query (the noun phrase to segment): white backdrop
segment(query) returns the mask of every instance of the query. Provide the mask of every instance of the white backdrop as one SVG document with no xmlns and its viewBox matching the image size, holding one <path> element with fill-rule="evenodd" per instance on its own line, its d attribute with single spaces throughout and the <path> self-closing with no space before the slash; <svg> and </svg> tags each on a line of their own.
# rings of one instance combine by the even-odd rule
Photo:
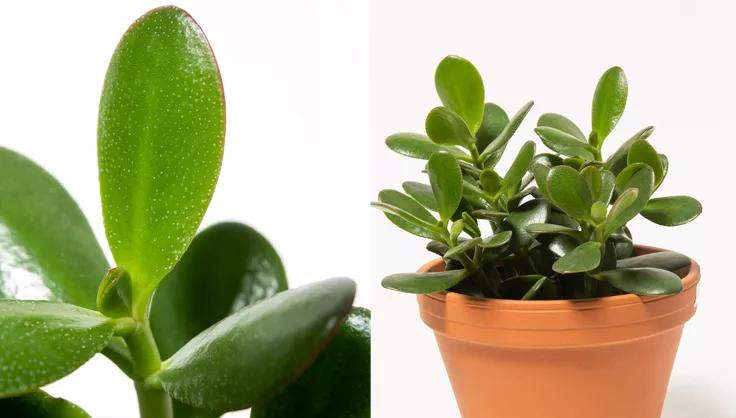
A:
<svg viewBox="0 0 736 418">
<path fill-rule="evenodd" d="M 176 4 L 190 12 L 203 28 L 211 42 L 221 68 L 226 94 L 228 117 L 226 148 L 220 181 L 203 225 L 234 219 L 252 225 L 272 241 L 284 261 L 291 287 L 324 278 L 346 275 L 359 281 L 357 304 L 368 306 L 368 206 L 369 194 L 368 153 L 369 72 L 368 61 L 368 2 L 339 0 L 232 2 L 195 1 L 181 0 Z M 0 50 L 3 56 L 0 71 L 0 145 L 22 152 L 54 173 L 78 201 L 105 247 L 96 170 L 96 125 L 99 96 L 108 61 L 118 41 L 131 22 L 151 8 L 161 5 L 158 1 L 115 1 L 51 1 L 5 2 L 0 6 Z M 76 401 L 94 417 L 129 418 L 138 415 L 132 384 L 110 363 L 99 355 L 72 375 L 50 386 L 50 393 Z M 241 412 L 229 416 L 248 416 Z"/>
<path fill-rule="evenodd" d="M 674 228 L 661 227 L 637 218 L 631 225 L 636 242 L 675 249 L 700 261 L 703 275 L 697 315 L 687 326 L 675 366 L 663 418 L 736 418 L 736 380 L 733 297 L 736 289 L 732 266 L 733 200 L 728 197 L 734 151 L 733 124 L 736 64 L 734 15 L 725 2 L 688 8 L 690 1 L 606 1 L 530 1 L 522 2 L 479 1 L 373 0 L 371 10 L 371 70 L 372 118 L 371 145 L 373 197 L 383 188 L 400 188 L 401 181 L 421 178 L 422 162 L 394 154 L 382 144 L 388 134 L 400 131 L 422 132 L 427 111 L 439 104 L 433 85 L 433 70 L 443 55 L 460 54 L 475 63 L 486 81 L 486 99 L 501 104 L 511 115 L 530 98 L 537 102 L 510 145 L 505 165 L 524 141 L 536 138 L 532 130 L 540 113 L 559 112 L 578 122 L 585 131 L 590 129 L 590 105 L 597 78 L 610 66 L 621 65 L 629 79 L 629 103 L 621 122 L 607 142 L 607 153 L 643 126 L 656 125 L 652 143 L 670 158 L 670 172 L 658 195 L 691 194 L 700 199 L 705 209 L 703 215 L 690 225 Z M 374 318 L 373 347 L 373 417 L 408 417 L 449 418 L 460 417 L 432 333 L 419 319 L 414 296 L 381 289 L 379 279 L 390 273 L 414 270 L 434 256 L 423 250 L 426 241 L 397 229 L 377 211 L 371 216 L 371 235 Z"/>
</svg>

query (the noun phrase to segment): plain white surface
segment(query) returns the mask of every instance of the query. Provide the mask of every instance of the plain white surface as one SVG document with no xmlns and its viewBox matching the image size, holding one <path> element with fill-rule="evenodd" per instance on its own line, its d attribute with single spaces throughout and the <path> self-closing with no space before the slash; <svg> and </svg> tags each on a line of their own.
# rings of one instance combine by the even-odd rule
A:
<svg viewBox="0 0 736 418">
<path fill-rule="evenodd" d="M 511 115 L 530 98 L 537 103 L 513 139 L 503 163 L 505 167 L 524 141 L 536 138 L 532 130 L 540 113 L 557 112 L 572 118 L 587 132 L 590 128 L 590 105 L 597 78 L 611 65 L 623 66 L 629 79 L 629 99 L 625 114 L 604 148 L 609 153 L 634 132 L 649 124 L 657 126 L 651 141 L 658 150 L 670 156 L 670 173 L 657 195 L 692 194 L 704 204 L 704 214 L 693 223 L 677 228 L 660 227 L 640 218 L 630 224 L 637 242 L 674 249 L 694 257 L 703 267 L 697 315 L 687 324 L 672 377 L 662 418 L 736 418 L 736 375 L 732 296 L 736 290 L 733 268 L 730 186 L 731 156 L 736 150 L 732 130 L 734 107 L 736 60 L 733 52 L 736 31 L 728 4 L 693 2 L 573 1 L 535 2 L 374 0 L 371 9 L 371 83 L 372 104 L 371 159 L 373 197 L 383 188 L 400 188 L 401 181 L 422 179 L 423 162 L 392 153 L 382 142 L 387 135 L 400 131 L 423 132 L 424 117 L 431 108 L 440 104 L 433 87 L 434 68 L 442 57 L 451 53 L 463 56 L 475 63 L 486 81 L 486 99 L 502 105 Z M 376 210 L 371 217 L 373 297 L 373 416 L 382 418 L 405 417 L 451 418 L 460 417 L 432 333 L 419 319 L 415 297 L 382 289 L 378 281 L 387 274 L 414 270 L 434 256 L 424 250 L 426 241 L 397 229 Z"/>
<path fill-rule="evenodd" d="M 226 148 L 220 180 L 203 226 L 228 219 L 248 223 L 269 238 L 282 256 L 292 287 L 328 277 L 345 276 L 356 279 L 360 288 L 356 303 L 368 307 L 368 215 L 369 211 L 368 136 L 369 89 L 368 84 L 368 1 L 312 0 L 251 2 L 178 1 L 177 5 L 189 11 L 204 29 L 218 58 L 225 87 L 228 114 Z M 104 246 L 96 167 L 96 127 L 99 96 L 108 61 L 121 35 L 138 16 L 162 3 L 151 1 L 104 2 L 50 1 L 6 2 L 0 7 L 0 46 L 3 56 L 0 72 L 0 144 L 26 154 L 58 177 L 80 204 Z M 94 417 L 130 418 L 138 415 L 132 384 L 109 362 L 99 355 L 72 375 L 48 387 L 50 392 L 78 403 Z M 248 416 L 242 411 L 227 416 Z"/>
</svg>

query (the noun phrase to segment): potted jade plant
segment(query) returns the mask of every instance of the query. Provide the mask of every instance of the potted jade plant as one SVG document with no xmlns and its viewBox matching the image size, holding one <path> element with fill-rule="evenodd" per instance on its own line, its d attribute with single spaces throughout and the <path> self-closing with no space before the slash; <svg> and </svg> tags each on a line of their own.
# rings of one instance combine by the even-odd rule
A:
<svg viewBox="0 0 736 418">
<path fill-rule="evenodd" d="M 142 418 L 215 418 L 229 411 L 250 408 L 254 418 L 305 417 L 369 417 L 369 311 L 352 306 L 356 288 L 353 280 L 336 278 L 289 290 L 280 258 L 269 242 L 252 228 L 238 223 L 218 223 L 195 235 L 218 181 L 225 137 L 225 101 L 217 64 L 202 30 L 187 13 L 175 7 L 162 7 L 145 14 L 130 27 L 115 50 L 105 80 L 100 105 L 98 133 L 99 179 L 105 230 L 115 267 L 111 268 L 80 209 L 60 183 L 30 159 L 0 147 L 0 417 L 88 418 L 80 407 L 42 392 L 41 387 L 71 373 L 98 352 L 107 356 L 134 382 Z"/>
<path fill-rule="evenodd" d="M 429 183 L 403 182 L 403 191 L 382 190 L 373 206 L 383 211 L 391 222 L 408 232 L 430 240 L 426 249 L 441 256 L 414 273 L 389 275 L 382 282 L 385 288 L 417 294 L 422 320 L 433 329 L 463 418 L 659 418 L 671 369 L 684 324 L 694 314 L 699 265 L 682 254 L 633 244 L 627 222 L 639 214 L 659 225 L 676 226 L 693 220 L 703 210 L 697 200 L 687 196 L 655 196 L 669 168 L 668 160 L 649 143 L 652 127 L 640 130 L 605 159 L 601 148 L 623 113 L 627 97 L 627 82 L 622 68 L 614 67 L 603 73 L 593 96 L 591 130 L 587 136 L 570 120 L 556 113 L 541 114 L 535 132 L 550 151 L 536 153 L 534 141 L 524 143 L 505 171 L 495 169 L 509 142 L 533 104 L 529 102 L 510 118 L 496 103 L 485 103 L 484 85 L 476 68 L 464 58 L 450 56 L 442 60 L 435 73 L 435 85 L 443 106 L 430 110 L 425 122 L 426 134 L 400 133 L 387 137 L 386 146 L 402 155 L 425 160 Z"/>
</svg>

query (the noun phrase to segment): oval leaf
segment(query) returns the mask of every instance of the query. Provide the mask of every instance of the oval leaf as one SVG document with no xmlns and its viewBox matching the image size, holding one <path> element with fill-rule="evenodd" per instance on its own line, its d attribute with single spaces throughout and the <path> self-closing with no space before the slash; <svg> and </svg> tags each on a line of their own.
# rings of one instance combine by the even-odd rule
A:
<svg viewBox="0 0 736 418">
<path fill-rule="evenodd" d="M 493 103 L 485 103 L 484 110 L 483 119 L 480 127 L 476 134 L 476 147 L 479 152 L 483 152 L 488 145 L 499 136 L 502 131 L 509 124 L 509 119 L 505 111 L 499 106 Z"/>
<path fill-rule="evenodd" d="M 508 243 L 511 239 L 513 232 L 511 231 L 502 231 L 490 236 L 483 239 L 479 246 L 483 248 L 494 248 L 502 246 Z"/>
<path fill-rule="evenodd" d="M 538 223 L 536 224 L 531 224 L 526 227 L 527 232 L 535 234 L 561 234 L 573 236 L 577 236 L 580 232 L 578 230 L 565 226 L 561 225 L 545 223 Z"/>
<path fill-rule="evenodd" d="M 406 193 L 418 202 L 423 206 L 435 212 L 439 211 L 437 201 L 434 196 L 431 186 L 426 184 L 410 181 L 402 183 L 402 187 Z"/>
<path fill-rule="evenodd" d="M 533 199 L 524 203 L 509 215 L 504 222 L 513 233 L 512 239 L 516 248 L 528 248 L 534 241 L 534 235 L 529 233 L 526 229 L 529 225 L 542 223 L 546 222 L 550 212 L 550 205 L 545 200 L 539 199 Z"/>
<path fill-rule="evenodd" d="M 535 128 L 535 131 L 545 145 L 549 148 L 560 154 L 572 157 L 579 157 L 589 161 L 594 159 L 593 149 L 589 144 L 582 142 L 574 136 L 563 131 L 550 127 L 543 126 Z"/>
<path fill-rule="evenodd" d="M 623 291 L 639 295 L 662 295 L 679 293 L 683 288 L 681 279 L 678 275 L 672 272 L 656 268 L 645 267 L 641 268 L 622 268 L 604 271 L 595 275 L 596 278 L 607 281 L 613 286 Z"/>
<path fill-rule="evenodd" d="M 254 407 L 251 411 L 251 418 L 337 417 L 370 418 L 370 311 L 363 308 L 354 308 L 330 344 L 320 355 L 312 366 L 296 381 L 265 405 Z"/>
<path fill-rule="evenodd" d="M 659 155 L 649 142 L 640 139 L 631 144 L 627 159 L 627 164 L 630 165 L 637 163 L 644 163 L 648 165 L 653 169 L 655 177 L 655 185 L 659 185 L 663 179 L 664 173 L 664 169 L 660 160 Z"/>
<path fill-rule="evenodd" d="M 435 84 L 437 92 L 443 104 L 462 118 L 471 132 L 475 133 L 479 129 L 484 113 L 484 87 L 482 79 L 477 69 L 466 59 L 456 56 L 447 56 L 439 64 L 435 73 Z"/>
<path fill-rule="evenodd" d="M 271 398 L 288 383 L 294 380 L 315 358 L 333 336 L 350 310 L 355 293 L 355 283 L 348 279 L 330 279 L 280 293 L 234 313 L 196 336 L 166 361 L 157 376 L 166 392 L 175 399 L 192 406 L 221 411 L 243 409 Z"/>
<path fill-rule="evenodd" d="M 428 170 L 430 182 L 433 192 L 438 204 L 439 214 L 444 221 L 449 220 L 455 212 L 459 205 L 463 192 L 463 184 L 461 171 L 455 158 L 448 154 L 443 153 L 439 153 L 432 156 L 428 163 Z"/>
<path fill-rule="evenodd" d="M 403 209 L 396 206 L 380 202 L 372 202 L 371 206 L 385 213 L 386 217 L 393 223 L 406 231 L 418 236 L 433 239 L 442 239 L 439 228 L 420 219 Z"/>
<path fill-rule="evenodd" d="M 618 175 L 627 165 L 627 159 L 630 147 L 636 141 L 642 139 L 646 139 L 651 136 L 654 130 L 654 127 L 650 126 L 644 128 L 636 133 L 623 144 L 610 156 L 606 160 L 604 164 L 604 169 L 611 171 L 614 175 Z"/>
<path fill-rule="evenodd" d="M 202 30 L 186 12 L 175 7 L 161 7 L 148 13 L 136 21 L 126 32 L 114 53 L 107 71 L 100 104 L 98 132 L 98 148 L 100 187 L 106 234 L 116 263 L 130 272 L 134 288 L 134 296 L 144 302 L 145 297 L 174 266 L 190 243 L 209 204 L 219 173 L 223 150 L 225 126 L 225 102 L 219 72 L 212 52 Z"/>
<path fill-rule="evenodd" d="M 389 289 L 407 293 L 422 294 L 431 293 L 445 290 L 457 284 L 468 276 L 466 270 L 450 270 L 448 271 L 437 272 L 405 273 L 394 274 L 384 278 L 381 283 L 383 287 Z"/>
<path fill-rule="evenodd" d="M 641 212 L 642 216 L 651 221 L 660 225 L 669 226 L 676 226 L 688 223 L 698 217 L 702 211 L 702 206 L 698 200 L 688 196 L 669 196 L 649 200 Z"/>
<path fill-rule="evenodd" d="M 458 145 L 469 146 L 474 140 L 474 138 L 463 120 L 456 114 L 447 108 L 441 107 L 436 107 L 429 112 L 425 122 L 425 127 L 427 134 L 435 143 L 443 145 Z"/>
<path fill-rule="evenodd" d="M 601 243 L 591 241 L 582 244 L 566 254 L 555 262 L 551 268 L 556 272 L 562 274 L 568 274 L 584 272 L 592 270 L 598 267 L 601 261 Z"/>
<path fill-rule="evenodd" d="M 671 271 L 675 271 L 684 267 L 690 266 L 691 262 L 690 258 L 682 254 L 669 251 L 658 252 L 621 259 L 617 261 L 617 268 L 631 268 L 648 267 L 661 269 Z"/>
<path fill-rule="evenodd" d="M 388 137 L 385 142 L 390 149 L 400 154 L 413 158 L 428 160 L 434 153 L 441 152 L 448 152 L 459 158 L 466 155 L 457 148 L 442 146 L 433 142 L 425 135 L 413 133 L 397 133 Z"/>
<path fill-rule="evenodd" d="M 9 418 L 91 418 L 86 412 L 76 405 L 64 399 L 51 396 L 42 391 L 38 390 L 29 394 L 15 397 L 0 399 L 0 411 Z"/>
<path fill-rule="evenodd" d="M 480 156 L 480 160 L 486 163 L 497 152 L 503 149 L 519 127 L 523 120 L 530 110 L 533 105 L 533 101 L 529 101 L 511 118 L 509 122 L 503 130 L 485 149 Z"/>
<path fill-rule="evenodd" d="M 620 67 L 612 67 L 604 73 L 597 84 L 593 99 L 592 108 L 592 130 L 595 134 L 598 142 L 595 145 L 601 144 L 617 124 L 624 110 L 626 103 L 628 90 L 626 77 L 623 71 Z"/>
<path fill-rule="evenodd" d="M 535 148 L 535 144 L 531 141 L 527 141 L 521 148 L 515 159 L 508 170 L 503 179 L 503 184 L 502 191 L 514 193 L 518 190 L 519 183 L 527 172 L 530 164 L 534 156 Z"/>
<path fill-rule="evenodd" d="M 108 267 L 105 257 L 88 223 L 77 204 L 59 182 L 41 167 L 19 154 L 4 148 L 0 147 L 0 298 L 62 301 L 91 309 L 95 308 L 97 288 Z"/>
<path fill-rule="evenodd" d="M 639 193 L 638 189 L 631 188 L 624 191 L 617 199 L 611 208 L 606 218 L 604 228 L 604 234 L 608 235 L 623 226 L 637 214 L 634 210 L 629 210 L 631 206 L 635 204 L 638 198 Z"/>
<path fill-rule="evenodd" d="M 0 300 L 0 371 L 0 397 L 20 395 L 52 382 L 74 371 L 106 346 L 113 336 L 115 324 L 112 320 L 94 311 L 68 304 L 44 301 L 30 301 Z"/>
<path fill-rule="evenodd" d="M 566 133 L 572 136 L 582 142 L 586 142 L 586 138 L 584 134 L 577 126 L 577 125 L 567 118 L 561 115 L 553 113 L 545 113 L 538 118 L 537 127 L 549 127 Z"/>
<path fill-rule="evenodd" d="M 570 167 L 564 165 L 551 168 L 548 174 L 546 187 L 553 204 L 572 217 L 576 219 L 583 220 L 589 219 L 592 202 L 590 191 L 585 181 L 577 171 Z"/>
</svg>

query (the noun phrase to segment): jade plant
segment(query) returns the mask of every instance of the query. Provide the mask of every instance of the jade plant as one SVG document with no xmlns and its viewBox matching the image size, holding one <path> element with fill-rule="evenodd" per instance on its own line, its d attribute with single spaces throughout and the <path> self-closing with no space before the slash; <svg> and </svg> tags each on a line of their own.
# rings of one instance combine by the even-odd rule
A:
<svg viewBox="0 0 736 418">
<path fill-rule="evenodd" d="M 599 80 L 593 96 L 590 133 L 586 136 L 576 124 L 558 113 L 541 114 L 534 130 L 549 151 L 536 154 L 536 142 L 526 141 L 504 171 L 497 168 L 509 142 L 532 107 L 530 101 L 510 117 L 498 104 L 485 102 L 484 84 L 478 71 L 468 60 L 452 55 L 442 60 L 435 71 L 435 86 L 442 104 L 429 112 L 425 122 L 426 135 L 415 133 L 397 133 L 386 138 L 387 147 L 400 154 L 425 161 L 429 183 L 405 182 L 402 190 L 382 190 L 374 204 L 396 227 L 430 240 L 426 249 L 445 258 L 444 271 L 396 274 L 386 277 L 381 284 L 387 288 L 410 293 L 427 293 L 448 290 L 480 297 L 514 299 L 569 299 L 599 297 L 621 294 L 658 295 L 678 293 L 683 287 L 677 271 L 690 263 L 688 256 L 668 251 L 637 256 L 627 223 L 638 214 L 659 225 L 672 226 L 688 223 L 701 213 L 701 203 L 689 196 L 653 196 L 667 175 L 669 160 L 648 142 L 654 128 L 643 128 L 604 159 L 603 146 L 623 113 L 627 98 L 627 80 L 621 67 L 609 68 Z"/>
<path fill-rule="evenodd" d="M 98 352 L 108 356 L 135 384 L 141 418 L 217 417 L 228 411 L 252 408 L 251 416 L 259 418 L 340 416 L 361 418 L 369 416 L 369 311 L 352 306 L 356 288 L 352 279 L 330 279 L 289 290 L 283 264 L 271 244 L 255 230 L 238 222 L 218 223 L 195 234 L 211 199 L 220 170 L 225 134 L 225 103 L 218 67 L 202 30 L 187 13 L 172 6 L 149 11 L 129 28 L 115 51 L 106 76 L 100 104 L 98 135 L 99 179 L 105 232 L 115 263 L 112 269 L 79 207 L 57 180 L 27 157 L 0 147 L 0 417 L 89 417 L 81 408 L 43 392 L 40 388 L 74 371 Z"/>
</svg>

